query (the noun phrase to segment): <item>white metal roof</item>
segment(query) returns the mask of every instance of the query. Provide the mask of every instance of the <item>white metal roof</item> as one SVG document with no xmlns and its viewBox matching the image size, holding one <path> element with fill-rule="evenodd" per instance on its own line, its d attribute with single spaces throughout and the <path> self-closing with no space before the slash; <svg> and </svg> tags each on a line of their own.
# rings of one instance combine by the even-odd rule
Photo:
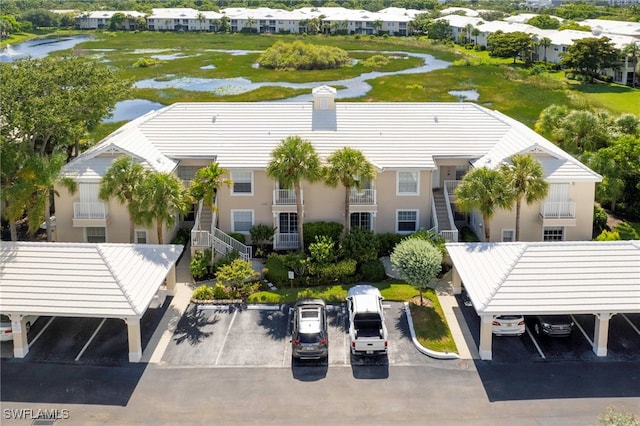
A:
<svg viewBox="0 0 640 426">
<path fill-rule="evenodd" d="M 607 242 L 588 241 L 584 242 L 528 242 L 506 243 L 447 243 L 446 247 L 468 294 L 478 314 L 568 314 L 605 312 L 616 313 L 640 313 L 640 241 L 615 241 Z"/>
<path fill-rule="evenodd" d="M 0 311 L 4 314 L 19 313 L 50 316 L 123 318 L 128 316 L 139 317 L 143 315 L 152 299 L 182 251 L 182 245 L 57 243 L 27 242 L 3 242 L 0 251 Z"/>
<path fill-rule="evenodd" d="M 91 163 L 101 161 L 95 153 L 113 146 L 127 149 L 154 165 L 160 156 L 167 159 L 166 166 L 173 167 L 176 160 L 192 158 L 215 158 L 221 166 L 229 169 L 236 168 L 264 169 L 271 159 L 271 153 L 285 137 L 296 135 L 311 141 L 322 158 L 345 146 L 361 150 L 378 169 L 435 169 L 435 158 L 454 158 L 479 159 L 503 145 L 502 152 L 492 153 L 492 159 L 498 161 L 535 144 L 542 146 L 561 160 L 563 164 L 572 165 L 570 177 L 575 180 L 599 181 L 600 177 L 529 128 L 496 112 L 472 103 L 398 103 L 336 102 L 334 111 L 314 111 L 312 102 L 221 103 L 177 103 L 135 120 L 108 137 L 86 154 L 71 162 L 63 169 L 69 174 L 79 174 Z M 103 166 L 98 165 L 85 175 L 96 177 Z M 324 126 L 327 113 L 334 114 L 332 126 Z"/>
</svg>

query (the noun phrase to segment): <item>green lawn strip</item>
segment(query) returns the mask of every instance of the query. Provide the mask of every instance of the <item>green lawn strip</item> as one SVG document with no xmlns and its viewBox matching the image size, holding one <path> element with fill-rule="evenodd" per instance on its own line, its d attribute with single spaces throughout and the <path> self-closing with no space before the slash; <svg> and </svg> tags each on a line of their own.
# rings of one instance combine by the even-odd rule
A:
<svg viewBox="0 0 640 426">
<path fill-rule="evenodd" d="M 456 346 L 445 319 L 443 311 L 434 289 L 428 289 L 423 292 L 423 297 L 431 301 L 431 307 L 410 304 L 414 327 L 418 341 L 427 348 L 437 351 L 457 352 Z M 279 303 L 294 304 L 298 299 L 306 297 L 320 298 L 330 303 L 343 302 L 351 285 L 335 285 L 304 288 L 295 288 L 264 291 L 252 294 L 248 299 L 248 303 Z M 408 284 L 400 283 L 395 279 L 372 285 L 380 289 L 382 296 L 388 301 L 397 301 L 401 302 L 411 300 L 420 293 L 415 287 Z"/>
<path fill-rule="evenodd" d="M 631 113 L 640 117 L 640 89 L 616 84 L 606 84 L 602 83 L 594 84 L 583 84 L 573 81 L 570 85 L 571 92 L 582 97 L 593 107 L 598 108 L 603 108 L 616 114 Z"/>
</svg>

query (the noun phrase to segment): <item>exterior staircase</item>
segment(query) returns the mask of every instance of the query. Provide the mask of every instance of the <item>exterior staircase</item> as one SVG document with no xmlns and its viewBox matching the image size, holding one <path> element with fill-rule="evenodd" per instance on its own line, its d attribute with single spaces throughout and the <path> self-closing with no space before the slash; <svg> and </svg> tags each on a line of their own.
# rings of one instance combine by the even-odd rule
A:
<svg viewBox="0 0 640 426">
<path fill-rule="evenodd" d="M 224 255 L 233 250 L 237 250 L 241 258 L 248 260 L 252 259 L 252 247 L 244 244 L 230 236 L 214 226 L 215 218 L 214 214 L 210 207 L 206 206 L 200 201 L 197 212 L 194 226 L 191 232 L 191 247 L 192 255 L 199 250 L 212 249 L 215 255 Z"/>
<path fill-rule="evenodd" d="M 444 237 L 447 241 L 458 242 L 458 231 L 452 219 L 452 212 L 444 192 L 442 189 L 437 188 L 432 191 L 438 227 L 438 233 Z"/>
</svg>

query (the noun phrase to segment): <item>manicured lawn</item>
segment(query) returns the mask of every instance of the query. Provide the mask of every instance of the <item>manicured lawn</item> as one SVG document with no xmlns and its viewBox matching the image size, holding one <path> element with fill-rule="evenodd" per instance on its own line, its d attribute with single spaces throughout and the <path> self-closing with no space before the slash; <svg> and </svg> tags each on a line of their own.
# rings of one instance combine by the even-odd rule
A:
<svg viewBox="0 0 640 426">
<path fill-rule="evenodd" d="M 422 345 L 432 350 L 441 351 L 457 352 L 456 346 L 447 324 L 440 304 L 434 289 L 427 289 L 423 294 L 423 299 L 431 301 L 430 306 L 421 306 L 410 304 L 416 336 Z M 294 303 L 300 298 L 307 297 L 320 298 L 328 302 L 344 302 L 350 285 L 341 286 L 325 286 L 305 288 L 281 289 L 256 293 L 249 297 L 248 303 Z M 393 279 L 373 285 L 379 288 L 386 301 L 408 301 L 420 294 L 416 288 L 408 284 L 400 283 Z"/>
</svg>

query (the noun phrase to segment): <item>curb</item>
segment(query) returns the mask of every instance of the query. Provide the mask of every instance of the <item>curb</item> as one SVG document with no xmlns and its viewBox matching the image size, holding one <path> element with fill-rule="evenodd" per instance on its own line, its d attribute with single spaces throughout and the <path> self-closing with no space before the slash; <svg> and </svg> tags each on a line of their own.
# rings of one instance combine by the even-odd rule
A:
<svg viewBox="0 0 640 426">
<path fill-rule="evenodd" d="M 412 340 L 417 350 L 423 354 L 436 359 L 447 360 L 460 359 L 459 355 L 455 353 L 443 352 L 434 351 L 424 347 L 419 342 L 416 337 L 411 314 L 408 302 L 404 302 L 405 311 L 409 327 Z"/>
</svg>

